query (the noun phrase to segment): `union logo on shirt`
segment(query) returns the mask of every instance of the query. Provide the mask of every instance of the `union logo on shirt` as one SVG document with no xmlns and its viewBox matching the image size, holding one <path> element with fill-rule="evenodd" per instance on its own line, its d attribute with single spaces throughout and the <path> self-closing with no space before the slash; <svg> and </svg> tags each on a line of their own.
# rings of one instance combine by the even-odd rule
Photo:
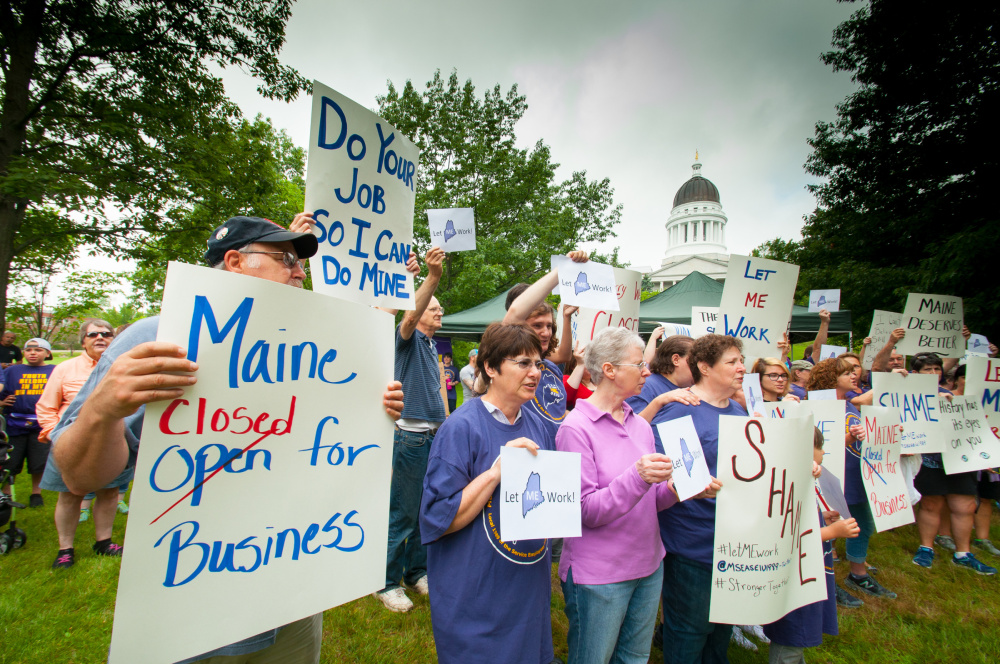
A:
<svg viewBox="0 0 1000 664">
<path fill-rule="evenodd" d="M 566 416 L 566 397 L 562 381 L 562 377 L 555 372 L 546 364 L 540 375 L 539 384 L 532 402 L 538 412 L 552 422 L 561 422 Z"/>
<path fill-rule="evenodd" d="M 497 489 L 482 511 L 482 520 L 486 538 L 497 552 L 509 561 L 519 564 L 534 564 L 544 559 L 548 544 L 548 539 L 536 539 L 507 542 L 500 539 L 499 489 Z"/>
</svg>

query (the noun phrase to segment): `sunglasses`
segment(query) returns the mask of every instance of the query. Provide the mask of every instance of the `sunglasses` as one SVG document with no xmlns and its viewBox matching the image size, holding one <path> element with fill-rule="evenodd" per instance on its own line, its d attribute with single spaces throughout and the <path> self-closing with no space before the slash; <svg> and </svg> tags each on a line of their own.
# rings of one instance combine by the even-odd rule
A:
<svg viewBox="0 0 1000 664">
<path fill-rule="evenodd" d="M 99 337 L 109 339 L 114 337 L 114 333 L 109 331 L 94 331 L 86 333 L 85 337 L 91 339 Z"/>
</svg>

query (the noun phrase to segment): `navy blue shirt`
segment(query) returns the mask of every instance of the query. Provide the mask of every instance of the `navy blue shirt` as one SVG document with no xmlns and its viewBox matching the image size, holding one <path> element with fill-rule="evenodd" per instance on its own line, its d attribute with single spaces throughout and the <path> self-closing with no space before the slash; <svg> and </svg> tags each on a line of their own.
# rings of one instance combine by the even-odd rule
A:
<svg viewBox="0 0 1000 664">
<path fill-rule="evenodd" d="M 665 393 L 680 388 L 667 378 L 658 373 L 654 373 L 648 376 L 640 393 L 627 399 L 626 401 L 632 409 L 633 412 L 638 415 L 657 397 Z"/>
<path fill-rule="evenodd" d="M 867 502 L 868 498 L 862 479 L 860 466 L 861 462 L 861 449 L 862 441 L 855 439 L 846 445 L 845 462 L 845 471 L 844 492 L 848 505 L 852 505 Z M 846 404 L 845 424 L 845 437 L 849 432 L 851 426 L 861 424 L 860 411 L 848 400 Z"/>
<path fill-rule="evenodd" d="M 547 359 L 542 359 L 544 366 L 541 372 L 534 399 L 527 404 L 532 411 L 548 423 L 553 437 L 567 414 L 567 397 L 563 380 L 563 374 L 558 365 Z"/>
<path fill-rule="evenodd" d="M 405 397 L 402 418 L 441 422 L 445 421 L 445 407 L 441 395 L 441 384 L 437 354 L 431 338 L 416 328 L 409 339 L 404 339 L 400 332 L 401 325 L 396 327 L 394 377 L 403 384 L 403 390 Z"/>
<path fill-rule="evenodd" d="M 7 434 L 12 435 L 21 435 L 40 431 L 35 411 L 35 407 L 47 383 L 48 378 L 54 370 L 55 365 L 44 365 L 36 367 L 25 365 L 12 365 L 3 372 L 3 391 L 0 400 L 15 394 L 15 401 L 12 406 L 4 409 L 4 414 L 7 420 Z"/>
</svg>

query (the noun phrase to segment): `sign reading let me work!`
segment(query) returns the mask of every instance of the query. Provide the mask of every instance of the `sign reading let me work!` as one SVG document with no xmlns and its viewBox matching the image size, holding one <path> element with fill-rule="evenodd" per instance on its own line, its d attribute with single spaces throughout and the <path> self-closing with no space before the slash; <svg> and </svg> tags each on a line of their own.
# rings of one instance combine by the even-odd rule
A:
<svg viewBox="0 0 1000 664">
<path fill-rule="evenodd" d="M 716 327 L 716 333 L 738 338 L 743 341 L 743 354 L 749 357 L 777 357 L 781 355 L 777 345 L 788 326 L 792 311 L 794 293 L 799 272 L 799 266 L 762 258 L 731 255 L 719 311 L 719 323 Z"/>
<path fill-rule="evenodd" d="M 303 618 L 384 587 L 393 427 L 382 406 L 382 394 L 393 373 L 393 319 L 382 311 L 256 278 L 171 262 L 168 271 L 157 338 L 186 347 L 189 359 L 198 362 L 197 382 L 179 398 L 146 406 L 118 591 L 109 662 L 167 664 L 198 655 Z"/>
</svg>

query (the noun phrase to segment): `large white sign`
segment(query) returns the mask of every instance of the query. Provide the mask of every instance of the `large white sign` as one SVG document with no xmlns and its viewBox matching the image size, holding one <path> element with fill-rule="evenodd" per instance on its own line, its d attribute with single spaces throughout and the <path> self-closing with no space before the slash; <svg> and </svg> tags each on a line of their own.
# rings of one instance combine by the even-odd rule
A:
<svg viewBox="0 0 1000 664">
<path fill-rule="evenodd" d="M 967 364 L 966 373 L 966 385 L 964 393 L 967 395 L 981 398 L 981 403 L 988 418 L 993 418 L 993 426 L 1000 426 L 1000 419 L 997 415 L 1000 411 L 1000 359 L 983 357 L 970 357 Z"/>
<path fill-rule="evenodd" d="M 707 334 L 715 334 L 719 312 L 719 307 L 692 307 L 691 321 L 692 333 L 693 337 L 698 338 Z"/>
<path fill-rule="evenodd" d="M 198 364 L 197 381 L 181 398 L 147 405 L 136 469 L 117 598 L 110 656 L 111 663 L 171 663 L 224 646 L 376 591 L 384 586 L 393 427 L 382 407 L 382 395 L 393 374 L 393 319 L 381 311 L 265 280 L 172 262 L 168 270 L 157 339 L 181 345 Z"/>
<path fill-rule="evenodd" d="M 795 609 L 827 598 L 822 546 L 814 483 L 812 476 L 813 446 L 803 442 L 812 440 L 812 418 L 762 419 L 722 415 L 719 420 L 719 451 L 717 476 L 724 486 L 717 496 L 710 620 L 717 623 L 740 624 L 761 624 L 773 622 Z"/>
<path fill-rule="evenodd" d="M 559 295 L 563 304 L 617 311 L 618 303 L 616 281 L 613 267 L 591 261 L 581 263 L 575 262 L 567 256 L 551 256 L 551 269 L 558 272 L 558 284 L 555 292 Z"/>
<path fill-rule="evenodd" d="M 314 290 L 350 301 L 399 309 L 414 309 L 414 277 L 404 269 L 411 249 L 416 170 L 420 154 L 417 147 L 381 117 L 321 83 L 314 81 L 305 202 L 306 210 L 313 211 L 320 249 L 310 262 Z"/>
<path fill-rule="evenodd" d="M 902 433 L 900 439 L 903 453 L 909 454 L 944 451 L 946 432 L 940 421 L 938 389 L 938 377 L 933 374 L 911 374 L 905 375 L 892 372 L 874 372 L 872 376 L 873 396 L 873 405 L 897 408 L 901 416 Z"/>
<path fill-rule="evenodd" d="M 822 289 L 818 290 L 810 290 L 809 299 L 808 312 L 818 312 L 824 309 L 830 312 L 835 312 L 839 311 L 841 293 L 841 289 Z"/>
<path fill-rule="evenodd" d="M 900 458 L 901 448 L 901 428 L 899 412 L 895 408 L 879 406 L 861 406 L 861 420 L 866 434 L 861 447 L 861 475 L 877 531 L 882 531 L 911 523 L 915 521 Z"/>
<path fill-rule="evenodd" d="M 679 336 L 694 337 L 692 327 L 686 325 L 664 322 L 657 322 L 658 326 L 663 327 L 664 331 L 663 337 L 664 339 L 670 336 Z"/>
<path fill-rule="evenodd" d="M 979 398 L 971 396 L 954 396 L 951 402 L 943 398 L 940 399 L 940 407 L 941 417 L 947 433 L 942 460 L 946 474 L 983 470 L 1000 466 L 1000 441 L 987 423 L 984 411 Z"/>
<path fill-rule="evenodd" d="M 574 340 L 589 341 L 601 330 L 608 327 L 624 327 L 639 333 L 639 310 L 641 298 L 641 288 L 642 274 L 636 271 L 613 267 L 617 308 L 597 308 L 581 307 L 574 317 Z"/>
<path fill-rule="evenodd" d="M 800 266 L 767 259 L 736 255 L 731 255 L 720 306 L 720 324 L 716 332 L 743 340 L 743 354 L 750 357 L 777 357 L 781 354 L 777 346 L 788 327 L 792 310 L 794 293 Z"/>
<path fill-rule="evenodd" d="M 901 326 L 902 314 L 879 310 L 874 310 L 869 336 L 872 340 L 865 352 L 862 363 L 863 368 L 870 371 L 875 357 L 885 346 L 889 341 L 891 332 Z"/>
<path fill-rule="evenodd" d="M 819 429 L 824 439 L 824 459 L 823 464 L 825 471 L 837 477 L 840 482 L 844 482 L 845 461 L 846 401 L 834 399 L 825 400 L 781 401 L 764 404 L 767 416 L 771 418 L 783 418 L 812 417 L 815 427 Z"/>
<path fill-rule="evenodd" d="M 581 453 L 538 450 L 537 456 L 524 449 L 504 446 L 500 451 L 501 475 L 501 502 L 500 509 L 501 539 L 507 541 L 581 536 Z"/>
<path fill-rule="evenodd" d="M 711 475 L 691 416 L 685 416 L 681 418 L 656 424 L 665 455 L 671 458 L 673 468 L 672 477 L 679 500 L 686 500 L 704 491 L 711 481 Z"/>
<path fill-rule="evenodd" d="M 446 252 L 470 251 L 476 249 L 476 229 L 473 208 L 450 208 L 448 209 L 432 209 L 426 211 L 428 219 L 431 246 L 440 247 Z"/>
<path fill-rule="evenodd" d="M 909 293 L 902 317 L 902 326 L 906 331 L 906 335 L 896 346 L 899 353 L 906 355 L 914 355 L 920 352 L 933 352 L 949 358 L 962 358 L 965 352 L 965 342 L 962 336 L 963 320 L 963 307 L 962 298 L 954 296 L 916 293 Z"/>
</svg>

